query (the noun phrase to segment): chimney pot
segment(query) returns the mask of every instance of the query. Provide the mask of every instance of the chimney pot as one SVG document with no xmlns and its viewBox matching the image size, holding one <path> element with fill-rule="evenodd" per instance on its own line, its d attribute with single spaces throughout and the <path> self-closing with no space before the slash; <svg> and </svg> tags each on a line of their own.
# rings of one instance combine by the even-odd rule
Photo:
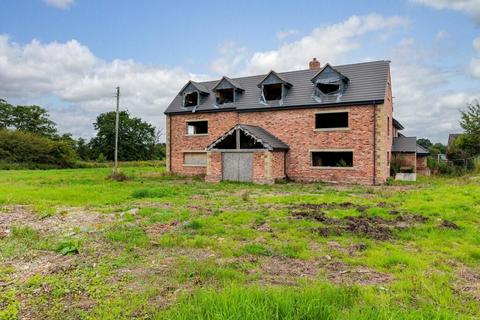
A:
<svg viewBox="0 0 480 320">
<path fill-rule="evenodd" d="M 309 69 L 312 70 L 320 70 L 320 62 L 314 57 L 309 63 Z"/>
</svg>

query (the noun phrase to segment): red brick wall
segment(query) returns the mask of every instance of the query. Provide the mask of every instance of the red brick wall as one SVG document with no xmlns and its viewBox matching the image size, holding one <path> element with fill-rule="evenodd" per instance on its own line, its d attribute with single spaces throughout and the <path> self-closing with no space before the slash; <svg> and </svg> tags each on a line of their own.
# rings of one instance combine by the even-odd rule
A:
<svg viewBox="0 0 480 320">
<path fill-rule="evenodd" d="M 166 120 L 171 122 L 167 140 L 171 142 L 171 150 L 168 150 L 170 159 L 170 170 L 175 173 L 186 174 L 206 174 L 206 167 L 184 167 L 183 162 L 183 152 L 190 150 L 201 150 L 238 123 L 257 125 L 262 127 L 289 145 L 290 149 L 287 154 L 287 176 L 293 179 L 307 181 L 336 181 L 369 184 L 373 183 L 373 106 L 352 106 L 350 107 L 305 109 L 242 113 L 232 112 L 198 113 L 168 116 Z M 323 150 L 342 149 L 353 150 L 353 168 L 340 168 L 328 169 L 312 168 L 310 150 Z M 334 131 L 315 131 L 315 113 L 328 110 L 349 111 L 349 129 Z M 377 106 L 377 149 L 383 149 L 377 151 L 377 182 L 382 183 L 387 175 L 386 159 L 382 164 L 380 151 L 385 152 L 388 146 L 386 139 L 381 137 L 381 127 L 380 122 L 386 123 L 379 111 L 384 106 Z M 209 120 L 209 135 L 201 136 L 186 136 L 186 120 Z M 273 175 L 281 171 L 274 164 Z M 385 177 L 378 177 L 378 172 L 386 173 L 379 175 Z M 274 159 L 281 156 L 273 155 Z"/>
<path fill-rule="evenodd" d="M 217 182 L 221 181 L 222 177 L 222 156 L 221 152 L 208 152 L 207 155 L 207 164 L 206 175 L 205 180 L 208 182 Z"/>
<path fill-rule="evenodd" d="M 275 151 L 273 152 L 272 153 L 272 178 L 275 182 L 276 179 L 284 179 L 285 177 L 285 152 L 283 151 Z"/>
<path fill-rule="evenodd" d="M 398 153 L 394 154 L 395 159 L 400 162 L 400 166 L 403 167 L 409 167 L 413 168 L 414 172 L 416 172 L 416 166 L 417 162 L 416 155 L 415 153 Z"/>
</svg>

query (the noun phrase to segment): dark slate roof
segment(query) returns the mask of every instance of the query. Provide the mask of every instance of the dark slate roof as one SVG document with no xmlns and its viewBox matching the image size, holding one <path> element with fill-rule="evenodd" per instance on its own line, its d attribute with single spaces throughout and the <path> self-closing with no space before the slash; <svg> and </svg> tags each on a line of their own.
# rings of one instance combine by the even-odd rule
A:
<svg viewBox="0 0 480 320">
<path fill-rule="evenodd" d="M 319 71 L 310 69 L 277 73 L 281 78 L 292 85 L 283 101 L 270 101 L 267 105 L 260 101 L 262 89 L 257 86 L 268 74 L 244 77 L 231 79 L 246 91 L 238 95 L 235 103 L 222 106 L 215 106 L 216 100 L 212 88 L 217 84 L 218 80 L 198 83 L 211 92 L 201 102 L 197 108 L 183 108 L 182 103 L 182 97 L 180 93 L 175 97 L 166 110 L 165 114 L 176 113 L 203 112 L 207 112 L 227 110 L 247 111 L 252 110 L 275 108 L 329 106 L 337 104 L 368 103 L 383 103 L 389 71 L 389 61 L 375 61 L 362 63 L 335 66 L 334 68 L 350 80 L 347 90 L 341 97 L 333 96 L 323 97 L 321 103 L 313 98 L 314 86 L 311 80 Z"/>
<path fill-rule="evenodd" d="M 404 128 L 403 126 L 397 119 L 393 118 L 393 125 L 396 129 L 401 130 L 405 129 Z"/>
<path fill-rule="evenodd" d="M 245 124 L 239 124 L 229 130 L 219 138 L 212 142 L 206 149 L 209 150 L 215 147 L 216 144 L 221 141 L 227 136 L 234 133 L 237 128 L 243 131 L 247 134 L 251 136 L 260 143 L 266 148 L 270 150 L 285 150 L 289 149 L 289 146 L 278 138 L 264 129 L 258 126 L 249 125 Z"/>
<path fill-rule="evenodd" d="M 406 152 L 411 153 L 409 152 L 415 153 L 417 152 L 417 148 L 416 137 L 395 137 L 393 141 L 392 150 L 392 152 Z"/>
<path fill-rule="evenodd" d="M 431 153 L 428 150 L 421 146 L 422 145 L 417 144 L 416 151 L 417 155 L 428 155 Z"/>
</svg>

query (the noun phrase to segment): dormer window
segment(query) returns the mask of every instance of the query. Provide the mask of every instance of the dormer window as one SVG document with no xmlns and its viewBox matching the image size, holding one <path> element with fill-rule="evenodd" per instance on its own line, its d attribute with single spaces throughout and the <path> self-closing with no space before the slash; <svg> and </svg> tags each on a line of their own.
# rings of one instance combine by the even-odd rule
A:
<svg viewBox="0 0 480 320">
<path fill-rule="evenodd" d="M 235 90 L 232 88 L 228 89 L 218 89 L 216 92 L 216 103 L 217 105 L 221 105 L 229 103 L 234 103 L 235 99 Z"/>
<path fill-rule="evenodd" d="M 199 97 L 198 92 L 194 91 L 194 92 L 185 93 L 184 96 L 184 107 L 193 107 L 198 105 L 198 99 Z"/>
<path fill-rule="evenodd" d="M 209 95 L 208 89 L 204 87 L 204 85 L 197 83 L 193 81 L 189 81 L 181 90 L 180 94 L 183 98 L 183 102 L 182 106 L 185 108 L 192 108 L 192 112 L 195 112 L 196 108 L 205 100 L 205 97 Z"/>
<path fill-rule="evenodd" d="M 326 83 L 318 82 L 316 85 L 317 89 L 321 91 L 324 94 L 332 94 L 337 92 L 340 88 L 340 84 L 336 83 Z"/>
<path fill-rule="evenodd" d="M 274 71 L 272 69 L 266 76 L 258 85 L 261 89 L 261 95 L 260 102 L 265 104 L 271 101 L 279 101 L 280 106 L 282 104 L 283 100 L 287 95 L 288 88 L 293 86 L 282 77 Z"/>
<path fill-rule="evenodd" d="M 282 90 L 283 84 L 279 83 L 277 84 L 272 84 L 264 85 L 263 88 L 263 95 L 266 101 L 270 101 L 281 100 L 282 98 Z"/>
<path fill-rule="evenodd" d="M 319 71 L 311 81 L 312 81 L 314 85 L 314 89 L 313 98 L 321 103 L 323 98 L 327 98 L 329 96 L 336 96 L 337 101 L 342 96 L 346 89 L 349 83 L 349 79 L 333 68 L 328 64 Z"/>
</svg>

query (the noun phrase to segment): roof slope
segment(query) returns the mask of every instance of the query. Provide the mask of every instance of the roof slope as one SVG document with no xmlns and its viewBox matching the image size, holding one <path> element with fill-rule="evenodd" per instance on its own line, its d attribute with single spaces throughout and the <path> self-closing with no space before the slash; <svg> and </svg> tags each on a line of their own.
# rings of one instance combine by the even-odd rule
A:
<svg viewBox="0 0 480 320">
<path fill-rule="evenodd" d="M 261 127 L 257 126 L 250 125 L 244 124 L 239 124 L 229 130 L 219 138 L 210 144 L 206 149 L 211 150 L 212 149 L 227 136 L 234 133 L 237 129 L 240 129 L 260 143 L 266 148 L 270 150 L 285 150 L 289 149 L 288 145 L 272 134 Z"/>
<path fill-rule="evenodd" d="M 416 137 L 395 137 L 393 140 L 392 150 L 390 151 L 395 152 L 410 152 L 415 153 L 417 152 L 417 148 Z"/>
<path fill-rule="evenodd" d="M 261 89 L 257 86 L 268 74 L 236 78 L 231 79 L 246 91 L 239 95 L 234 104 L 229 104 L 225 106 L 216 106 L 215 94 L 211 94 L 206 97 L 199 106 L 195 108 L 195 112 L 229 110 L 246 111 L 258 109 L 316 106 L 337 104 L 354 103 L 383 102 L 389 71 L 389 61 L 375 61 L 369 62 L 337 66 L 333 67 L 339 72 L 349 78 L 350 81 L 347 89 L 341 97 L 334 96 L 328 97 L 320 103 L 312 97 L 314 90 L 314 84 L 310 81 L 318 72 L 318 70 L 302 70 L 278 73 L 281 78 L 293 86 L 289 88 L 288 93 L 282 102 L 277 101 L 273 102 L 271 101 L 267 104 L 260 102 L 261 94 Z M 166 110 L 165 114 L 192 112 L 192 108 L 187 108 L 183 107 L 181 94 L 177 94 Z M 214 81 L 200 82 L 202 86 L 211 92 L 219 80 Z"/>
<path fill-rule="evenodd" d="M 415 141 L 417 141 L 416 137 L 410 137 L 398 136 L 400 137 L 395 137 L 393 141 L 392 150 L 391 150 L 394 154 L 395 152 L 402 153 L 415 153 L 418 155 L 429 155 L 430 153 L 429 151 L 420 145 Z"/>
</svg>

